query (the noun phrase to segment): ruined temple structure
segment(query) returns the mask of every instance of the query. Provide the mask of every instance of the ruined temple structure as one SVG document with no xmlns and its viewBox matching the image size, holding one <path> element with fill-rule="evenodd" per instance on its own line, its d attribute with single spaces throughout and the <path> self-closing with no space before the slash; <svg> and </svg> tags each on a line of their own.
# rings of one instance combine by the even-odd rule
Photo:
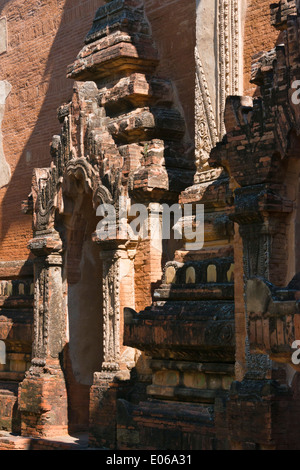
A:
<svg viewBox="0 0 300 470">
<path fill-rule="evenodd" d="M 295 342 L 300 340 L 300 162 L 300 3 L 296 0 L 130 0 L 22 0 L 0 1 L 0 450 L 26 449 L 213 450 L 271 450 L 300 449 L 300 355 Z M 204 244 L 196 245 L 188 236 L 163 238 L 163 216 L 169 207 L 185 208 L 188 204 L 191 211 L 180 213 L 183 226 L 198 227 L 197 209 L 204 207 Z M 139 234 L 122 230 L 124 221 L 132 223 L 134 205 L 141 204 L 147 212 Z M 98 230 L 106 215 L 98 209 L 104 205 L 114 210 L 106 237 Z"/>
</svg>

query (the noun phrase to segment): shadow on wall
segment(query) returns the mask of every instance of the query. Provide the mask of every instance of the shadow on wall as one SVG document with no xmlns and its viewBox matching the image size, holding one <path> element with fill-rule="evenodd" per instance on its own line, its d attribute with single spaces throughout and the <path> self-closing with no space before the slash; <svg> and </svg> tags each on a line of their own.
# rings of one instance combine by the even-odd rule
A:
<svg viewBox="0 0 300 470">
<path fill-rule="evenodd" d="M 64 5 L 60 23 L 48 55 L 43 76 L 35 83 L 30 82 L 32 75 L 28 75 L 29 86 L 36 88 L 44 88 L 47 83 L 47 90 L 45 95 L 29 139 L 24 143 L 22 152 L 14 170 L 10 181 L 6 188 L 1 207 L 1 215 L 0 236 L 3 243 L 12 224 L 22 217 L 21 208 L 22 201 L 26 200 L 31 190 L 32 171 L 36 167 L 49 167 L 51 160 L 49 145 L 54 134 L 60 134 L 60 127 L 56 110 L 63 104 L 70 101 L 74 82 L 66 78 L 66 70 L 68 65 L 73 62 L 83 45 L 86 34 L 92 24 L 96 9 L 103 4 L 105 0 L 64 0 L 57 2 Z M 8 36 L 9 34 L 9 21 L 8 8 L 15 8 L 13 0 L 2 2 L 0 17 L 6 14 L 8 19 Z M 18 69 L 15 76 L 6 76 L 6 78 L 14 87 L 18 87 Z M 46 2 L 38 10 L 39 14 Z M 15 88 L 18 94 L 20 89 Z"/>
<path fill-rule="evenodd" d="M 6 75 L 6 80 L 12 84 L 18 98 L 22 98 L 20 93 L 23 82 L 28 79 L 28 86 L 33 90 L 39 89 L 47 91 L 42 97 L 41 104 L 37 104 L 39 110 L 35 119 L 30 137 L 22 142 L 22 149 L 17 156 L 18 160 L 10 181 L 3 189 L 4 195 L 1 206 L 0 238 L 1 242 L 8 236 L 12 225 L 19 220 L 22 227 L 28 227 L 25 222 L 31 221 L 31 215 L 27 216 L 27 220 L 22 218 L 21 208 L 22 200 L 26 200 L 31 190 L 32 172 L 35 167 L 50 167 L 51 158 L 49 145 L 54 134 L 60 134 L 60 127 L 56 110 L 63 104 L 70 101 L 72 96 L 73 81 L 66 78 L 66 70 L 68 65 L 73 62 L 84 43 L 84 39 L 91 26 L 97 8 L 103 4 L 105 0 L 56 0 L 53 4 L 63 7 L 57 10 L 57 17 L 49 17 L 49 23 L 60 20 L 55 36 L 49 37 L 52 43 L 44 63 L 42 58 L 37 57 L 35 65 L 38 71 L 41 66 L 44 71 L 42 76 L 35 76 L 28 70 L 28 78 L 17 75 L 22 73 L 22 66 L 18 71 L 18 63 L 20 59 L 13 56 L 13 45 L 10 50 L 11 56 L 6 58 L 16 65 L 15 76 Z M 101 339 L 101 317 L 94 319 L 99 310 L 86 306 L 85 311 L 80 304 L 70 317 L 70 343 L 65 346 L 64 355 L 68 391 L 69 409 L 69 418 L 71 430 L 78 431 L 85 430 L 88 424 L 89 389 L 94 370 L 99 370 L 101 365 L 101 350 L 95 352 L 96 347 L 101 348 L 96 341 L 91 341 L 97 332 Z M 21 9 L 26 10 L 26 18 L 30 8 L 35 8 L 36 21 L 31 28 L 39 27 L 41 19 L 45 22 L 45 12 L 49 14 L 49 0 L 39 2 L 28 0 L 28 6 L 24 5 Z M 85 276 L 79 286 L 82 292 L 87 287 L 93 286 L 98 289 L 98 283 L 91 283 L 86 273 L 92 272 L 88 260 L 84 259 Z M 4 2 L 0 1 L 0 17 L 7 14 L 9 31 L 9 11 L 17 7 L 17 0 L 11 0 Z M 89 377 L 78 377 L 77 368 L 82 373 L 83 368 L 88 369 Z M 45 37 L 41 38 L 41 44 L 38 37 L 34 39 L 42 49 L 45 42 Z M 88 364 L 89 370 L 83 360 L 89 360 L 91 355 L 96 364 Z M 80 313 L 81 331 L 75 326 Z M 30 240 L 25 231 L 24 245 Z M 21 103 L 17 103 L 18 109 L 21 114 Z M 96 249 L 92 247 L 91 252 L 93 256 Z M 22 117 L 26 122 L 26 114 Z M 28 118 L 28 128 L 31 125 Z M 71 288 L 76 292 L 76 286 Z M 29 57 L 33 52 L 29 50 Z M 19 140 L 23 139 L 20 133 Z M 78 365 L 79 359 L 83 362 Z M 97 261 L 99 256 L 94 256 Z"/>
</svg>

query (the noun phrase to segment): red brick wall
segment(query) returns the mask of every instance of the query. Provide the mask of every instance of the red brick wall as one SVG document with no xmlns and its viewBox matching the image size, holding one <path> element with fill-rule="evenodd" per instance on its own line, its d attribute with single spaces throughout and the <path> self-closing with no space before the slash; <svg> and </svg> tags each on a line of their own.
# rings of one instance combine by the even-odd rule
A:
<svg viewBox="0 0 300 470">
<path fill-rule="evenodd" d="M 168 79 L 171 79 L 175 85 L 178 95 L 176 104 L 183 107 L 185 117 L 187 124 L 189 136 L 193 139 L 194 135 L 194 90 L 195 78 L 194 51 L 196 36 L 195 32 L 196 24 L 196 1 L 176 0 L 145 0 L 145 5 L 146 13 L 151 25 L 152 29 L 153 38 L 159 52 L 159 56 L 161 61 L 157 71 L 161 75 Z"/>
<path fill-rule="evenodd" d="M 275 28 L 271 26 L 270 17 L 270 6 L 275 1 L 265 0 L 249 0 L 246 15 L 244 34 L 244 95 L 249 95 L 251 96 L 255 93 L 257 86 L 250 83 L 251 64 L 253 55 L 254 55 L 261 51 L 268 51 L 274 47 L 279 37 L 279 33 Z"/>
<path fill-rule="evenodd" d="M 0 16 L 7 17 L 8 35 L 8 51 L 0 56 L 1 79 L 9 81 L 12 85 L 12 91 L 7 100 L 6 112 L 3 123 L 4 146 L 5 154 L 13 173 L 12 180 L 8 186 L 0 190 L 0 227 L 1 231 L 0 260 L 9 260 L 26 258 L 28 254 L 26 246 L 31 236 L 31 217 L 22 215 L 20 211 L 21 201 L 26 198 L 30 190 L 32 168 L 50 165 L 49 144 L 53 134 L 58 133 L 60 129 L 56 116 L 56 108 L 71 97 L 72 81 L 66 79 L 66 66 L 71 63 L 83 45 L 83 40 L 91 25 L 96 10 L 104 0 L 51 0 L 38 4 L 33 0 L 12 0 L 8 2 L 0 0 Z M 146 12 L 152 27 L 153 38 L 158 48 L 161 60 L 157 73 L 174 81 L 177 96 L 175 100 L 183 109 L 187 124 L 189 137 L 193 138 L 194 128 L 194 66 L 193 53 L 195 38 L 195 3 L 182 0 L 145 0 Z M 269 8 L 270 0 L 252 0 L 248 6 L 245 28 L 244 58 L 245 66 L 245 94 L 253 94 L 256 89 L 249 83 L 252 56 L 256 52 L 274 47 L 278 34 L 270 25 Z"/>
<path fill-rule="evenodd" d="M 8 32 L 8 51 L 0 56 L 1 80 L 8 80 L 13 87 L 6 103 L 6 112 L 3 123 L 4 147 L 6 158 L 12 169 L 12 179 L 7 187 L 0 189 L 0 261 L 9 260 L 24 259 L 28 256 L 27 243 L 31 236 L 31 217 L 21 214 L 20 209 L 21 203 L 30 192 L 32 168 L 48 166 L 50 161 L 49 146 L 53 135 L 61 131 L 56 115 L 56 108 L 71 97 L 72 81 L 65 78 L 67 65 L 72 62 L 82 47 L 84 38 L 91 26 L 96 9 L 103 4 L 105 0 L 50 0 L 43 2 L 16 0 L 7 1 L 0 0 L 0 17 L 6 16 Z M 193 55 L 195 13 L 194 3 L 183 0 L 146 0 L 146 8 L 153 30 L 153 35 L 161 55 L 160 75 L 173 79 L 178 93 L 178 98 L 183 105 L 191 137 L 193 133 L 194 72 Z"/>
<path fill-rule="evenodd" d="M 13 0 L 9 2 L 0 0 L 0 16 L 7 18 L 8 40 L 8 51 L 0 56 L 1 80 L 8 80 L 13 87 L 6 103 L 6 111 L 2 127 L 4 139 L 4 151 L 12 172 L 12 179 L 8 186 L 0 189 L 0 260 L 24 259 L 28 256 L 27 243 L 31 236 L 31 217 L 24 215 L 20 212 L 21 203 L 30 192 L 32 171 L 34 167 L 49 166 L 50 159 L 49 146 L 53 134 L 60 133 L 60 128 L 56 115 L 56 110 L 60 104 L 70 99 L 72 88 L 72 81 L 65 79 L 67 65 L 74 60 L 83 43 L 84 38 L 91 25 L 97 7 L 102 4 L 104 0 L 48 0 L 44 2 Z"/>
</svg>

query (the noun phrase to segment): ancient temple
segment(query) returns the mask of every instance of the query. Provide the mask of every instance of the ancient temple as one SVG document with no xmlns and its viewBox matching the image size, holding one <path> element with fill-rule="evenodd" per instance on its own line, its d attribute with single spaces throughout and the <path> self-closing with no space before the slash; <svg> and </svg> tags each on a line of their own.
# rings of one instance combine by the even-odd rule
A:
<svg viewBox="0 0 300 470">
<path fill-rule="evenodd" d="M 275 3 L 265 0 L 156 0 L 52 0 L 47 3 L 0 0 L 0 226 L 0 450 L 25 449 L 214 450 L 269 450 L 300 449 L 300 437 L 297 426 L 300 415 L 300 370 L 297 349 L 300 345 L 299 165 L 298 160 L 300 125 L 300 6 L 297 0 L 281 0 Z M 137 206 L 146 214 L 137 231 L 123 229 L 132 225 Z M 197 244 L 190 234 L 202 229 L 203 239 Z M 166 212 L 173 230 L 165 237 Z M 190 229 L 178 235 L 177 224 Z"/>
</svg>

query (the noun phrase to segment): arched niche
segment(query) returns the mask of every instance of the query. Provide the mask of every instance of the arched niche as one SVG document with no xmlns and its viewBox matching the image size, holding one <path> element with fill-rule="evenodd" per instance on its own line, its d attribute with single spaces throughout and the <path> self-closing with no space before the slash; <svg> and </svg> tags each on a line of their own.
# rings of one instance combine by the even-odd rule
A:
<svg viewBox="0 0 300 470">
<path fill-rule="evenodd" d="M 94 205 L 92 188 L 85 171 L 79 166 L 68 169 L 63 181 L 63 211 L 57 220 L 57 225 L 64 244 L 64 263 L 63 274 L 68 330 L 68 341 L 65 353 L 65 371 L 68 393 L 69 429 L 74 432 L 88 430 L 89 414 L 89 402 L 90 388 L 93 383 L 93 374 L 101 369 L 103 358 L 103 314 L 102 265 L 99 246 L 93 242 L 93 234 L 96 228 L 98 219 Z"/>
</svg>

